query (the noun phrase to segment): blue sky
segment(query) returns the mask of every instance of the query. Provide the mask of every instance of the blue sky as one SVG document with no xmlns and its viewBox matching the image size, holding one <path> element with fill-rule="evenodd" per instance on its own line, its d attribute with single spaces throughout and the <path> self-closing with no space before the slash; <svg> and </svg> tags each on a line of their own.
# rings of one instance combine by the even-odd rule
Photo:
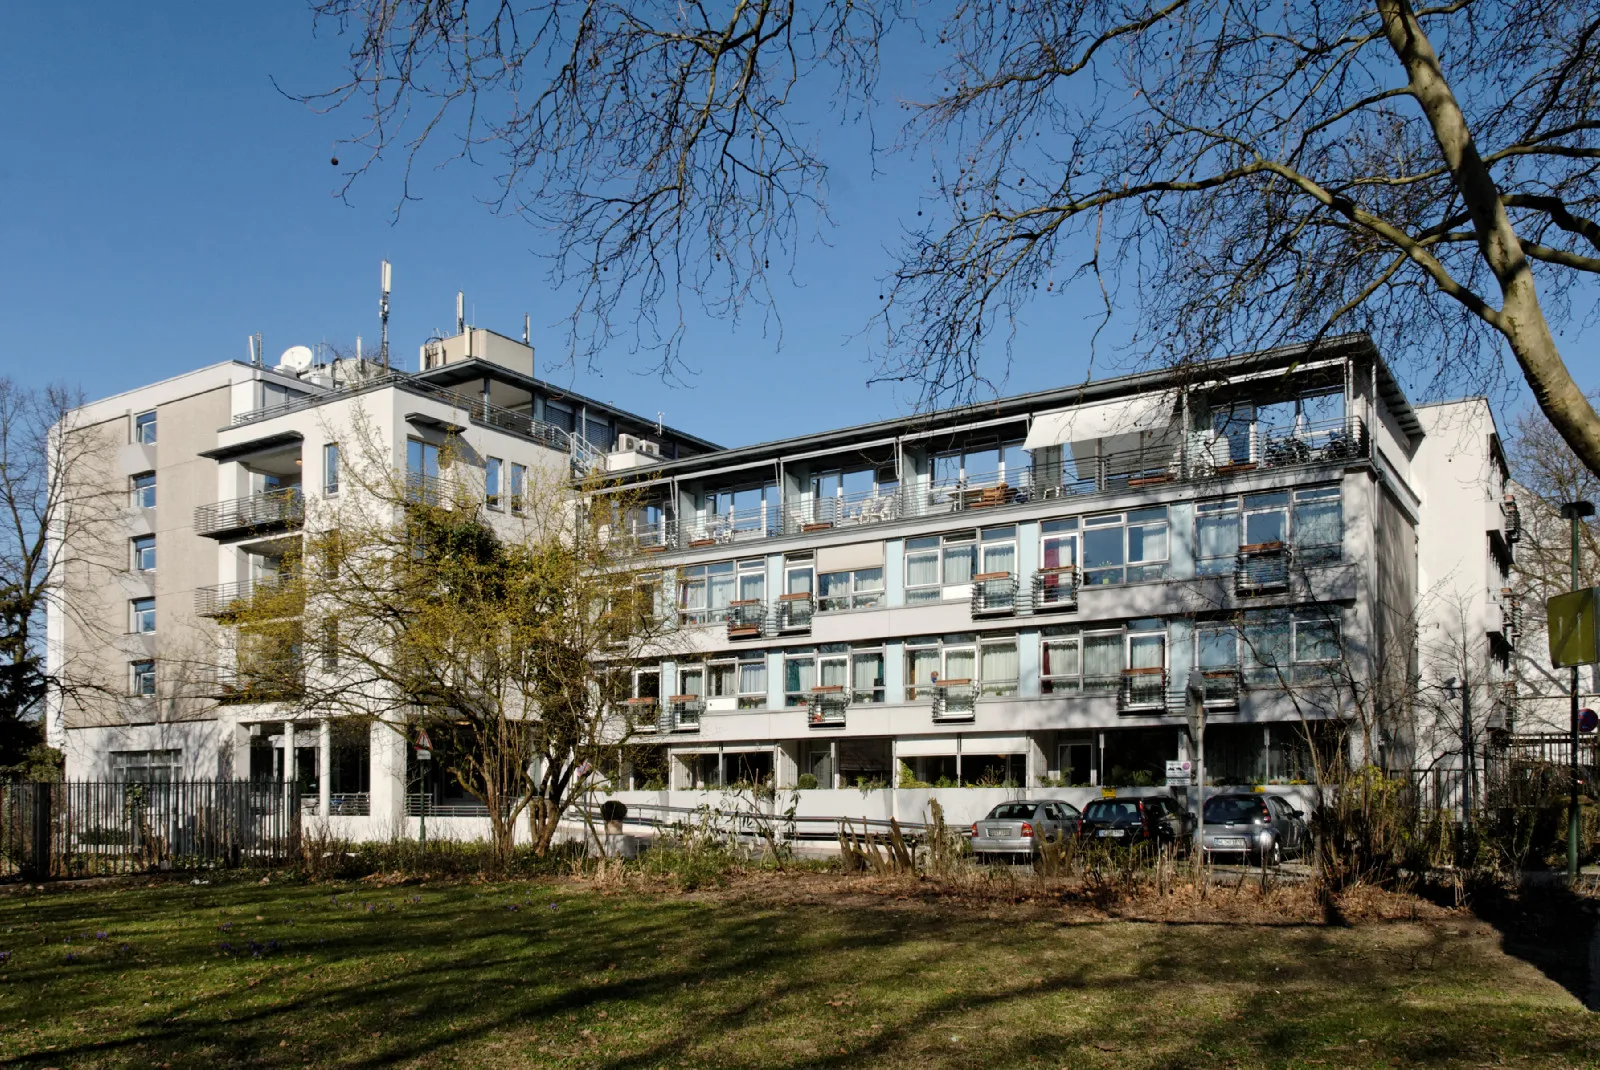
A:
<svg viewBox="0 0 1600 1070">
<path fill-rule="evenodd" d="M 289 345 L 376 339 L 378 262 L 394 262 L 392 348 L 413 367 L 418 343 L 433 329 L 452 327 L 455 291 L 466 290 L 473 323 L 515 335 L 530 312 L 543 375 L 724 443 L 739 444 L 901 414 L 912 401 L 886 385 L 867 387 L 872 370 L 860 332 L 877 306 L 878 280 L 930 170 L 925 163 L 892 162 L 876 176 L 864 152 L 865 131 L 818 130 L 833 170 L 829 199 L 836 226 L 800 246 L 794 284 L 778 294 L 783 333 L 757 309 L 740 325 L 693 320 L 686 353 L 697 374 L 676 388 L 636 371 L 645 362 L 619 345 L 598 375 L 550 365 L 563 351 L 566 300 L 545 286 L 539 233 L 517 219 L 496 217 L 478 200 L 490 190 L 491 169 L 456 166 L 422 175 L 421 197 L 392 222 L 397 185 L 384 173 L 358 187 L 349 205 L 336 198 L 335 142 L 359 117 L 316 115 L 277 92 L 271 79 L 293 89 L 321 89 L 339 78 L 343 46 L 336 38 L 313 38 L 310 15 L 300 4 L 8 4 L 0 8 L 0 146 L 0 314 L 9 332 L 0 367 L 26 382 L 65 381 L 99 397 L 221 359 L 244 358 L 247 334 L 262 331 L 270 359 Z M 1006 394 L 1081 380 L 1087 367 L 1092 294 L 1072 290 L 1032 308 L 1019 336 Z"/>
</svg>

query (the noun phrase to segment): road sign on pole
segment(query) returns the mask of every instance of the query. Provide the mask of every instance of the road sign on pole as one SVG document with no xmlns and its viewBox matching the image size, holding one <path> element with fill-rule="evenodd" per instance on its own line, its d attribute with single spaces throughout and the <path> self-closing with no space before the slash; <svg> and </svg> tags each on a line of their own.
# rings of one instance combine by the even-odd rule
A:
<svg viewBox="0 0 1600 1070">
<path fill-rule="evenodd" d="M 1547 604 L 1550 651 L 1553 668 L 1565 668 L 1600 663 L 1600 587 L 1592 587 L 1550 597 Z"/>
</svg>

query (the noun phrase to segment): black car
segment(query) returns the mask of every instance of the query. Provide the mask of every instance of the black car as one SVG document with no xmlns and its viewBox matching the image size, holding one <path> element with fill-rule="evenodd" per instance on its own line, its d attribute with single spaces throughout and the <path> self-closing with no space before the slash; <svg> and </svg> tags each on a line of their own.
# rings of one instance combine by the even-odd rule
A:
<svg viewBox="0 0 1600 1070">
<path fill-rule="evenodd" d="M 1135 846 L 1147 844 L 1159 847 L 1174 845 L 1185 851 L 1192 840 L 1195 816 L 1184 810 L 1172 796 L 1147 796 L 1093 800 L 1083 809 L 1079 832 L 1083 838 L 1118 846 Z"/>
</svg>

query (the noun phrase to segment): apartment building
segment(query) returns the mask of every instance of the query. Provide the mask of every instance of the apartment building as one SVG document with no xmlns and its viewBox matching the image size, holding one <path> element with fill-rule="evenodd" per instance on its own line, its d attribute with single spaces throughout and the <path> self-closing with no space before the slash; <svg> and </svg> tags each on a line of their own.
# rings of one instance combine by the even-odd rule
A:
<svg viewBox="0 0 1600 1070">
<path fill-rule="evenodd" d="M 933 791 L 980 804 L 994 791 L 1041 790 L 1071 797 L 1110 787 L 1161 787 L 1169 761 L 1191 758 L 1187 711 L 1197 695 L 1205 710 L 1207 779 L 1217 784 L 1306 783 L 1333 757 L 1407 767 L 1438 760 L 1441 732 L 1417 727 L 1418 682 L 1440 675 L 1435 632 L 1456 628 L 1486 666 L 1472 683 L 1496 695 L 1511 634 L 1499 595 L 1514 531 L 1492 417 L 1482 401 L 1413 408 L 1370 340 L 1359 335 L 728 449 L 537 381 L 527 346 L 476 328 L 425 347 L 417 374 L 297 356 L 274 369 L 228 364 L 194 373 L 216 396 L 180 417 L 170 384 L 89 407 L 136 439 L 140 408 L 184 429 L 157 459 L 186 467 L 186 493 L 160 527 L 130 511 L 130 540 L 150 531 L 186 556 L 184 570 L 153 588 L 156 627 L 101 655 L 127 664 L 127 698 L 61 708 L 51 725 L 73 777 L 124 775 L 131 769 L 298 779 L 311 809 L 387 827 L 411 814 L 471 814 L 469 801 L 421 781 L 404 741 L 385 729 L 349 737 L 332 718 L 293 716 L 201 687 L 179 720 L 165 696 L 182 673 L 164 668 L 168 612 L 202 632 L 230 600 L 271 578 L 304 527 L 304 501 L 338 495 L 341 439 L 359 424 L 413 477 L 434 475 L 445 442 L 461 441 L 488 494 L 530 467 L 608 477 L 598 494 L 627 493 L 626 531 L 647 563 L 671 641 L 626 667 L 633 696 L 615 714 L 631 728 L 626 759 L 607 775 L 624 800 L 689 804 L 739 782 L 801 788 L 815 813 L 913 814 Z"/>
</svg>

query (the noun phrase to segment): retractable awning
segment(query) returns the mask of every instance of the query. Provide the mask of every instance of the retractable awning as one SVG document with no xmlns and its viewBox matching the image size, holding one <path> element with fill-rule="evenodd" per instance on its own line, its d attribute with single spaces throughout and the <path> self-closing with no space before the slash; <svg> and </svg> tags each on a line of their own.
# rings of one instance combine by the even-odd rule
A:
<svg viewBox="0 0 1600 1070">
<path fill-rule="evenodd" d="M 1171 423 L 1175 402 L 1175 396 L 1167 391 L 1075 407 L 1035 416 L 1023 446 L 1024 450 L 1031 450 L 1068 443 L 1118 437 L 1142 432 L 1163 430 Z"/>
</svg>

